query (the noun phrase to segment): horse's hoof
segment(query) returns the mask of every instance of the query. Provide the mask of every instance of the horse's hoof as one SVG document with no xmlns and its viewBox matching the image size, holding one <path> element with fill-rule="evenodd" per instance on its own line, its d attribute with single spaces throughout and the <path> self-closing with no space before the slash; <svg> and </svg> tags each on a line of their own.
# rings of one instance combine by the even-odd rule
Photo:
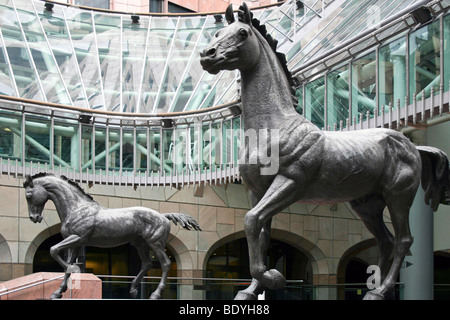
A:
<svg viewBox="0 0 450 320">
<path fill-rule="evenodd" d="M 51 295 L 50 299 L 61 299 L 62 297 L 62 293 L 55 292 Z"/>
<path fill-rule="evenodd" d="M 274 290 L 279 289 L 285 286 L 286 282 L 285 278 L 284 277 L 278 270 L 274 269 L 267 270 L 269 271 L 264 272 L 262 279 L 263 284 L 270 289 Z"/>
<path fill-rule="evenodd" d="M 243 291 L 239 291 L 234 299 L 235 300 L 257 300 L 257 296 L 253 293 Z"/>
<path fill-rule="evenodd" d="M 138 294 L 138 289 L 131 289 L 129 293 L 130 294 L 130 298 L 132 299 L 136 299 Z"/>
<path fill-rule="evenodd" d="M 363 300 L 384 300 L 384 295 L 378 292 L 374 292 L 375 290 L 371 291 L 368 291 L 364 297 Z"/>
<path fill-rule="evenodd" d="M 161 295 L 154 293 L 152 293 L 149 299 L 152 300 L 156 300 L 161 299 Z"/>
</svg>

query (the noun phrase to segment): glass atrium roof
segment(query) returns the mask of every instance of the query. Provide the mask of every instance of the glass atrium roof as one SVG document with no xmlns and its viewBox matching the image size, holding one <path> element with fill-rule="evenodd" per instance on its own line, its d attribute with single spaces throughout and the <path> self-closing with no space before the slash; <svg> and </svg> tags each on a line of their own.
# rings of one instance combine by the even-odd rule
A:
<svg viewBox="0 0 450 320">
<path fill-rule="evenodd" d="M 238 99 L 238 72 L 224 71 L 215 76 L 203 71 L 199 63 L 199 53 L 224 24 L 217 14 L 173 15 L 138 14 L 140 20 L 136 23 L 135 14 L 103 11 L 49 2 L 54 5 L 51 11 L 47 11 L 43 0 L 0 0 L 0 94 L 10 96 L 104 111 L 156 114 L 196 110 L 228 103 Z M 280 6 L 264 7 L 252 10 L 254 17 L 262 21 L 274 38 L 279 41 L 278 46 L 281 52 L 286 52 L 290 68 L 294 69 L 377 23 L 381 16 L 384 20 L 411 5 L 415 0 L 355 0 L 341 1 L 308 0 L 300 10 L 295 1 L 286 1 Z"/>
</svg>

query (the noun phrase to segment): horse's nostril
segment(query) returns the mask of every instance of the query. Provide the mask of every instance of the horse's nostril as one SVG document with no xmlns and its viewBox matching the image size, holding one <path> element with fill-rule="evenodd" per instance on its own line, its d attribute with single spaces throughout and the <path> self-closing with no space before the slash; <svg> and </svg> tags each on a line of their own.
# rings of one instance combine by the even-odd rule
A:
<svg viewBox="0 0 450 320">
<path fill-rule="evenodd" d="M 207 50 L 205 54 L 205 55 L 210 57 L 215 55 L 216 54 L 216 50 L 215 48 L 211 48 Z"/>
</svg>

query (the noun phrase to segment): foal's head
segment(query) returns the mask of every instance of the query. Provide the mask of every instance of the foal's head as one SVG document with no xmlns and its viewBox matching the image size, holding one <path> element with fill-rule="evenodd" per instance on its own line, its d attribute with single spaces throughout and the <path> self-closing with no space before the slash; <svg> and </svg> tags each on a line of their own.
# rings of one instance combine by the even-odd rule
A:
<svg viewBox="0 0 450 320">
<path fill-rule="evenodd" d="M 45 204 L 49 200 L 49 196 L 47 191 L 40 182 L 35 183 L 34 179 L 37 178 L 36 176 L 32 177 L 27 175 L 23 184 L 25 191 L 26 198 L 28 205 L 28 211 L 31 222 L 32 221 L 35 223 L 42 221 L 42 214 Z"/>
<path fill-rule="evenodd" d="M 251 21 L 252 17 L 251 13 L 246 4 L 244 2 L 240 9 L 237 22 L 233 14 L 232 4 L 226 9 L 226 19 L 229 24 L 227 27 L 221 29 L 215 34 L 215 38 L 201 54 L 201 58 L 200 62 L 204 70 L 212 74 L 216 74 L 222 70 L 231 70 L 238 69 L 241 71 L 249 70 L 255 67 L 259 60 L 260 50 L 260 45 Z"/>
</svg>

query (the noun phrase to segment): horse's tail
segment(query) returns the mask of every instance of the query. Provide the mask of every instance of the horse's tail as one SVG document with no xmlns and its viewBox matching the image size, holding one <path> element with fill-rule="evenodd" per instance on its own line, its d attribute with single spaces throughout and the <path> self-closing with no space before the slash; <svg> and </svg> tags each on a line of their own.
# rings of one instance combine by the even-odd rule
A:
<svg viewBox="0 0 450 320">
<path fill-rule="evenodd" d="M 446 204 L 450 204 L 450 176 L 449 161 L 447 155 L 441 150 L 437 148 L 425 146 L 419 146 L 417 148 L 421 156 L 422 162 L 422 177 L 421 175 L 422 186 L 425 191 L 425 202 L 430 205 L 430 199 L 433 211 L 437 210 L 440 203 Z"/>
<path fill-rule="evenodd" d="M 178 222 L 184 229 L 191 230 L 191 228 L 195 229 L 196 230 L 201 231 L 201 229 L 199 225 L 194 218 L 186 214 L 180 213 L 165 213 L 164 216 L 170 220 L 171 220 L 176 226 Z"/>
</svg>

